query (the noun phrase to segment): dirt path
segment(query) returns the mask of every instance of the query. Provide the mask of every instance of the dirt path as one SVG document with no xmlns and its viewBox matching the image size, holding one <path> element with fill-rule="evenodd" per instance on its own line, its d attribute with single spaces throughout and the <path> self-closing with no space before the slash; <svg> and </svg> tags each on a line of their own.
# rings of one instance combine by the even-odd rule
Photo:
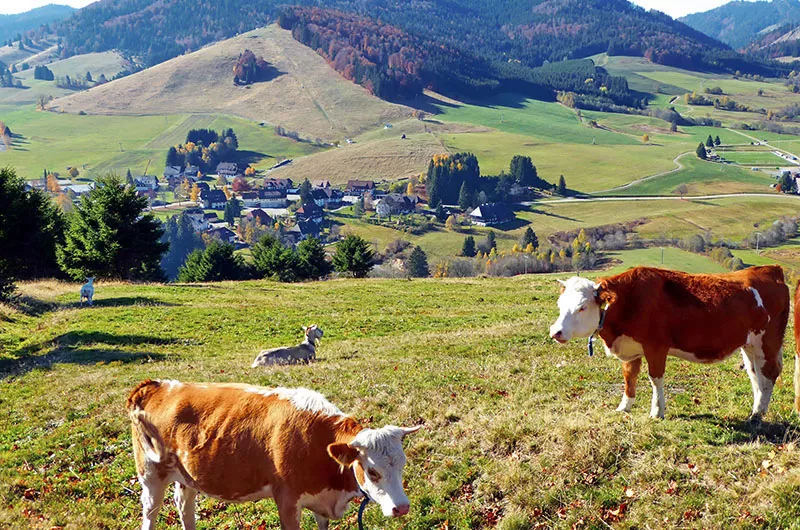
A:
<svg viewBox="0 0 800 530">
<path fill-rule="evenodd" d="M 705 200 L 729 198 L 750 197 L 777 198 L 777 199 L 800 200 L 800 196 L 775 193 L 730 193 L 728 194 L 704 195 L 679 197 L 671 195 L 649 196 L 613 197 L 566 198 L 560 199 L 535 201 L 520 203 L 525 205 L 592 202 L 636 201 L 683 200 Z"/>
<path fill-rule="evenodd" d="M 634 185 L 656 178 L 671 174 L 686 168 L 682 163 L 681 165 L 680 159 L 685 156 L 694 153 L 691 151 L 678 154 L 673 160 L 677 167 L 673 169 L 655 174 L 646 176 L 632 181 L 626 184 L 600 191 L 592 192 L 593 195 L 616 191 L 628 188 Z"/>
</svg>

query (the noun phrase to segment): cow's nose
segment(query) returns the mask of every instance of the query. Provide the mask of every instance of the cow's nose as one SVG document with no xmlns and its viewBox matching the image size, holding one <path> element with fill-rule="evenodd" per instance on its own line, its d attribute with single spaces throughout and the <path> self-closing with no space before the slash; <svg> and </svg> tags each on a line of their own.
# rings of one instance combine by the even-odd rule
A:
<svg viewBox="0 0 800 530">
<path fill-rule="evenodd" d="M 400 505 L 393 507 L 392 511 L 393 517 L 397 517 L 402 516 L 408 514 L 410 508 L 409 504 L 402 504 L 404 505 Z"/>
<path fill-rule="evenodd" d="M 550 335 L 555 340 L 559 342 L 563 342 L 564 341 L 563 336 L 563 332 L 564 331 L 560 330 Z"/>
</svg>

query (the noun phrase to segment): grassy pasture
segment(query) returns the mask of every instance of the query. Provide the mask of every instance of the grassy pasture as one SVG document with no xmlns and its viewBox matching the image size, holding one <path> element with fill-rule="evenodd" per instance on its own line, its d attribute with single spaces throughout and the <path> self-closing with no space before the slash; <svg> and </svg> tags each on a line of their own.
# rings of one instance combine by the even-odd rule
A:
<svg viewBox="0 0 800 530">
<path fill-rule="evenodd" d="M 648 266 L 678 270 L 691 273 L 713 273 L 726 272 L 725 268 L 705 256 L 700 255 L 672 247 L 665 247 L 662 254 L 662 248 L 647 248 L 610 252 L 606 255 L 612 259 L 618 260 L 621 262 L 602 274 L 615 274 L 624 271 L 633 266 Z"/>
<path fill-rule="evenodd" d="M 405 476 L 413 508 L 407 519 L 385 521 L 374 506 L 366 511 L 367 528 L 428 530 L 434 528 L 551 528 L 792 528 L 800 515 L 800 453 L 790 383 L 777 387 L 765 424 L 754 426 L 745 421 L 751 406 L 750 384 L 737 358 L 710 367 L 670 360 L 666 370 L 667 420 L 648 420 L 649 387 L 642 375 L 639 400 L 631 414 L 614 413 L 621 391 L 620 363 L 602 356 L 587 358 L 584 341 L 559 347 L 547 338 L 547 327 L 555 317 L 557 289 L 550 278 L 520 277 L 512 279 L 395 281 L 373 280 L 286 285 L 267 283 L 149 286 L 98 284 L 95 308 L 77 308 L 77 285 L 46 283 L 22 286 L 29 297 L 26 311 L 3 306 L 0 419 L 0 523 L 5 528 L 138 528 L 141 516 L 123 401 L 133 385 L 147 377 L 311 387 L 322 392 L 346 412 L 373 425 L 424 423 L 424 429 L 405 443 L 408 460 Z M 301 324 L 319 323 L 326 332 L 316 365 L 253 370 L 248 365 L 259 349 L 298 341 Z M 234 506 L 199 497 L 200 528 L 278 528 L 276 512 L 271 500 Z M 783 381 L 791 381 L 792 333 L 788 333 Z M 177 525 L 176 511 L 168 502 L 158 523 Z M 332 529 L 354 529 L 356 506 Z M 305 516 L 303 529 L 315 528 L 312 517 Z"/>
<path fill-rule="evenodd" d="M 229 116 L 215 115 L 196 116 L 186 115 L 144 116 L 82 116 L 71 114 L 36 111 L 32 106 L 0 106 L 0 118 L 17 134 L 22 135 L 23 139 L 16 139 L 13 149 L 0 153 L 0 165 L 10 165 L 16 167 L 18 173 L 26 178 L 39 178 L 44 167 L 64 173 L 67 166 L 88 167 L 82 171 L 82 177 L 94 178 L 110 171 L 122 173 L 129 167 L 134 172 L 144 170 L 148 160 L 152 160 L 148 173 L 158 173 L 162 171 L 167 148 L 183 141 L 189 129 L 200 127 L 222 128 L 233 127 L 239 140 L 240 148 L 249 159 L 269 165 L 279 158 L 302 156 L 317 151 L 314 147 L 277 136 L 271 127 L 262 127 L 251 121 Z"/>
</svg>

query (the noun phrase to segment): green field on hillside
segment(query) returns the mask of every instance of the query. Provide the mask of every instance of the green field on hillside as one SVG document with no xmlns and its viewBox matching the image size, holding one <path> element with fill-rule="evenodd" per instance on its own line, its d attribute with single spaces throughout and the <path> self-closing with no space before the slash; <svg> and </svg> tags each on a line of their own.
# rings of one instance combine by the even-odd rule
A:
<svg viewBox="0 0 800 530">
<path fill-rule="evenodd" d="M 277 136 L 271 127 L 262 127 L 253 122 L 239 118 L 217 115 L 204 116 L 190 115 L 146 116 L 90 116 L 36 111 L 33 106 L 0 106 L 0 118 L 22 139 L 15 139 L 14 146 L 10 151 L 0 152 L 0 165 L 12 165 L 24 178 L 39 178 L 44 167 L 64 173 L 68 166 L 80 167 L 83 177 L 94 178 L 111 171 L 124 173 L 129 167 L 134 173 L 144 171 L 149 159 L 151 163 L 148 173 L 161 173 L 168 147 L 185 141 L 187 131 L 192 128 L 209 127 L 217 129 L 233 127 L 239 140 L 240 148 L 250 161 L 301 156 L 315 152 L 318 148 Z"/>
<path fill-rule="evenodd" d="M 621 394 L 620 362 L 602 355 L 587 357 L 584 340 L 560 347 L 547 338 L 548 327 L 556 315 L 557 286 L 551 277 L 519 277 L 511 279 L 433 280 L 344 280 L 292 285 L 263 282 L 163 286 L 97 285 L 94 308 L 77 308 L 78 285 L 48 283 L 22 286 L 29 297 L 27 312 L 1 306 L 0 381 L 0 520 L 5 528 L 139 528 L 141 513 L 124 402 L 130 389 L 145 377 L 310 387 L 321 392 L 344 411 L 369 424 L 425 425 L 405 443 L 408 460 L 405 476 L 412 512 L 404 519 L 386 520 L 374 505 L 365 511 L 366 528 L 422 529 L 537 528 L 792 528 L 800 515 L 800 455 L 791 384 L 778 385 L 763 425 L 747 424 L 753 393 L 738 356 L 718 365 L 704 366 L 671 359 L 666 368 L 667 419 L 659 422 L 647 418 L 650 389 L 645 375 L 640 376 L 640 396 L 631 414 L 614 413 Z M 199 528 L 278 528 L 273 501 L 229 505 L 201 496 L 198 501 Z M 251 370 L 250 361 L 261 348 L 294 343 L 309 323 L 318 323 L 326 332 L 313 365 Z M 165 528 L 179 524 L 169 494 L 158 524 Z M 791 381 L 793 342 L 788 332 L 782 381 Z M 355 530 L 355 504 L 333 529 Z M 303 530 L 317 527 L 306 513 Z"/>
<path fill-rule="evenodd" d="M 649 266 L 683 271 L 691 273 L 719 273 L 728 271 L 724 267 L 707 257 L 672 247 L 661 248 L 655 247 L 641 249 L 607 252 L 606 256 L 611 259 L 621 261 L 606 271 L 603 271 L 603 275 L 615 274 L 626 270 L 631 267 L 638 266 Z"/>
</svg>

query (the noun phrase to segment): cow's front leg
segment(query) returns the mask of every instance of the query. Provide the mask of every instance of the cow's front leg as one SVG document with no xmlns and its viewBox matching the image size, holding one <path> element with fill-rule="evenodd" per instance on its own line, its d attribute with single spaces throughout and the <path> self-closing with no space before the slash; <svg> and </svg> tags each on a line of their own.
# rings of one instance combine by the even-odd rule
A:
<svg viewBox="0 0 800 530">
<path fill-rule="evenodd" d="M 652 396 L 650 418 L 656 418 L 663 419 L 665 415 L 666 401 L 664 387 L 664 377 L 666 361 L 666 352 L 648 355 L 646 352 L 649 376 L 652 388 Z"/>
<path fill-rule="evenodd" d="M 314 513 L 314 517 L 316 521 L 319 530 L 329 530 L 329 519 L 321 514 Z"/>
<path fill-rule="evenodd" d="M 301 530 L 300 523 L 301 508 L 297 498 L 289 498 L 276 492 L 275 499 L 278 509 L 281 528 L 283 530 Z"/>
<path fill-rule="evenodd" d="M 628 362 L 623 362 L 622 367 L 624 382 L 624 390 L 621 402 L 616 410 L 619 412 L 630 412 L 634 403 L 638 377 L 643 359 L 639 358 Z"/>
</svg>

